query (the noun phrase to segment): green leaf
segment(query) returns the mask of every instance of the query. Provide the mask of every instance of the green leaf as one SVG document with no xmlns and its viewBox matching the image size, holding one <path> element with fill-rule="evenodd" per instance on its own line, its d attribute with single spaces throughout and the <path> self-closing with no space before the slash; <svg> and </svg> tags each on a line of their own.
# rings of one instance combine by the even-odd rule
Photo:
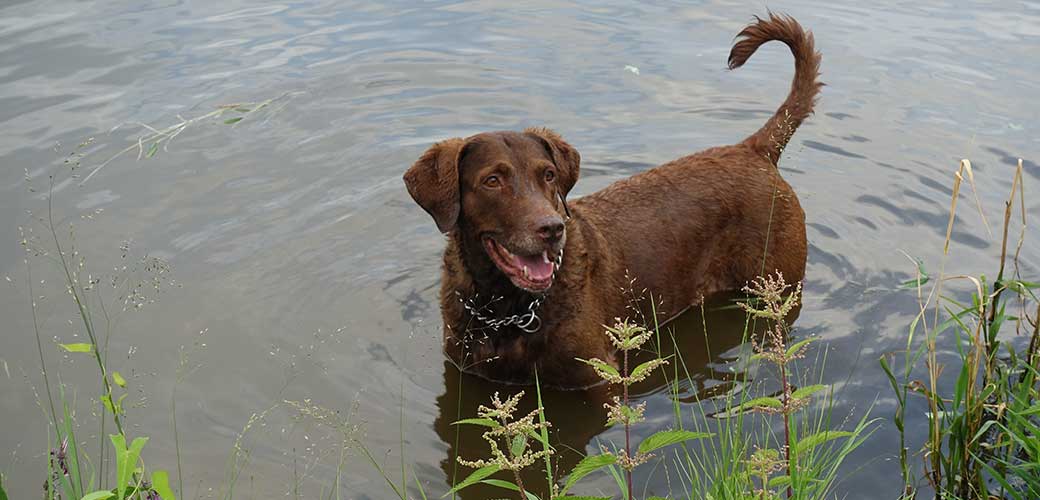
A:
<svg viewBox="0 0 1040 500">
<path fill-rule="evenodd" d="M 930 276 L 924 268 L 923 261 L 919 259 L 917 259 L 918 277 L 902 282 L 899 286 L 906 289 L 916 289 L 920 286 L 922 286 L 930 280 Z"/>
<path fill-rule="evenodd" d="M 565 494 L 577 481 L 591 473 L 603 467 L 616 463 L 616 456 L 609 454 L 599 454 L 597 455 L 590 455 L 583 458 L 572 470 L 564 486 L 560 491 L 561 496 Z"/>
<path fill-rule="evenodd" d="M 824 443 L 832 440 L 844 437 L 851 437 L 855 433 L 847 431 L 824 431 L 806 437 L 800 440 L 794 445 L 793 450 L 796 454 L 800 454 Z"/>
<path fill-rule="evenodd" d="M 225 124 L 234 124 L 242 120 L 244 118 L 242 117 L 233 117 L 235 118 L 231 118 L 224 121 Z"/>
<path fill-rule="evenodd" d="M 113 382 L 117 385 L 122 388 L 126 388 L 126 381 L 124 377 L 117 371 L 113 371 L 111 375 Z"/>
<path fill-rule="evenodd" d="M 809 396 L 826 388 L 826 385 L 819 384 L 815 384 L 799 388 L 792 393 L 792 398 L 797 399 L 801 399 Z"/>
<path fill-rule="evenodd" d="M 513 483 L 508 481 L 496 479 L 487 479 L 480 481 L 482 483 L 518 492 L 520 491 L 518 487 Z M 524 491 L 528 500 L 539 500 L 537 496 L 528 491 Z"/>
<path fill-rule="evenodd" d="M 81 500 L 105 500 L 113 497 L 117 495 L 111 491 L 107 490 L 100 490 L 91 493 L 84 496 Z"/>
<path fill-rule="evenodd" d="M 796 353 L 803 347 L 809 343 L 818 339 L 815 337 L 810 337 L 797 342 L 789 347 L 786 352 L 786 356 L 789 358 L 793 356 Z"/>
<path fill-rule="evenodd" d="M 733 409 L 734 413 L 761 407 L 776 408 L 782 408 L 782 402 L 775 397 L 759 397 L 744 402 Z"/>
<path fill-rule="evenodd" d="M 681 430 L 668 430 L 658 432 L 648 437 L 641 442 L 638 448 L 638 453 L 643 454 L 670 445 L 690 440 L 707 438 L 712 436 L 712 434 L 703 432 L 696 432 Z"/>
<path fill-rule="evenodd" d="M 172 490 L 169 485 L 168 473 L 163 470 L 156 470 L 151 475 L 152 489 L 159 494 L 162 500 L 177 500 Z"/>
<path fill-rule="evenodd" d="M 639 365 L 633 369 L 630 373 L 629 378 L 634 379 L 640 379 L 644 374 L 644 372 L 648 371 L 653 365 L 658 363 L 660 361 L 657 359 L 653 359 Z"/>
<path fill-rule="evenodd" d="M 768 486 L 771 488 L 779 488 L 788 486 L 791 482 L 791 477 L 787 475 L 781 475 L 769 479 Z"/>
<path fill-rule="evenodd" d="M 115 450 L 115 455 L 117 466 L 117 473 L 116 478 L 117 484 L 116 489 L 119 499 L 122 500 L 128 478 L 124 481 L 123 473 L 128 474 L 126 464 L 127 452 L 125 438 L 122 434 L 112 434 L 110 438 Z M 107 398 L 107 395 L 101 399 Z"/>
<path fill-rule="evenodd" d="M 139 437 L 134 439 L 128 449 L 126 446 L 125 437 L 121 434 L 112 434 L 110 438 L 115 449 L 116 453 L 116 463 L 117 467 L 116 476 L 116 487 L 117 495 L 120 500 L 124 498 L 125 492 L 130 482 L 132 474 L 136 468 L 140 453 L 143 447 L 148 441 L 148 437 Z"/>
<path fill-rule="evenodd" d="M 518 456 L 522 455 L 527 446 L 527 436 L 524 434 L 515 435 L 510 446 L 510 451 L 513 456 Z"/>
<path fill-rule="evenodd" d="M 496 464 L 492 464 L 476 470 L 461 482 L 455 485 L 446 493 L 441 497 L 443 498 L 471 485 L 477 483 L 498 471 L 501 468 Z"/>
<path fill-rule="evenodd" d="M 243 113 L 247 113 L 251 111 L 249 108 L 243 107 L 238 107 L 234 109 L 235 111 Z"/>
<path fill-rule="evenodd" d="M 1040 402 L 1020 412 L 1019 414 L 1024 416 L 1040 414 Z"/>
<path fill-rule="evenodd" d="M 616 369 L 605 362 L 595 358 L 587 360 L 579 358 L 575 358 L 579 361 L 586 364 L 591 366 L 598 370 L 608 374 L 613 377 L 621 378 L 619 373 Z"/>
<path fill-rule="evenodd" d="M 492 428 L 496 428 L 501 426 L 498 422 L 492 419 L 488 418 L 470 418 L 461 420 L 452 423 L 452 425 L 461 425 L 465 424 L 478 425 L 484 426 Z"/>
<path fill-rule="evenodd" d="M 100 397 L 100 400 L 105 407 L 110 413 L 117 414 L 115 407 L 111 399 L 110 395 L 105 394 Z"/>
<path fill-rule="evenodd" d="M 149 149 L 146 154 L 146 158 L 150 158 L 152 157 L 157 153 L 159 144 L 158 142 L 154 142 Z"/>
<path fill-rule="evenodd" d="M 8 500 L 8 497 L 3 487 L 2 481 L 3 479 L 2 475 L 0 475 L 0 500 Z"/>
<path fill-rule="evenodd" d="M 529 431 L 525 434 L 529 437 L 537 441 L 543 445 L 543 449 L 553 449 L 553 448 L 548 441 L 548 437 L 543 435 L 538 431 Z"/>
<path fill-rule="evenodd" d="M 513 483 L 509 481 L 497 479 L 486 479 L 479 482 L 518 492 L 519 490 L 518 486 Z"/>
<path fill-rule="evenodd" d="M 148 437 L 138 437 L 133 440 L 129 449 L 128 450 L 128 464 L 132 470 L 136 470 L 139 457 L 144 445 L 146 444 L 149 439 Z"/>
<path fill-rule="evenodd" d="M 895 393 L 899 404 L 902 405 L 902 395 L 900 389 L 900 385 L 896 379 L 887 360 L 887 355 L 883 355 L 879 358 L 879 362 L 886 376 L 889 380 L 890 385 Z"/>
<path fill-rule="evenodd" d="M 114 405 L 114 409 L 117 414 L 122 415 L 126 413 L 122 404 L 123 400 L 128 396 L 128 393 L 124 393 L 119 397 Z"/>
<path fill-rule="evenodd" d="M 922 286 L 930 281 L 930 277 L 926 276 L 921 276 L 919 281 L 917 278 L 905 281 L 900 283 L 899 287 L 906 289 L 917 289 L 919 285 Z"/>
<path fill-rule="evenodd" d="M 89 343 L 71 343 L 69 344 L 57 344 L 64 349 L 68 352 L 89 353 L 93 352 L 93 345 Z"/>
</svg>

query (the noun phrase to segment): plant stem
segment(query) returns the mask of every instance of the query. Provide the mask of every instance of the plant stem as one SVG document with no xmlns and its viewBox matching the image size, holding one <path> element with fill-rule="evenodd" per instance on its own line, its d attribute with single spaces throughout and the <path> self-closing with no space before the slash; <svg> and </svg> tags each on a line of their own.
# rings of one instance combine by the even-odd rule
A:
<svg viewBox="0 0 1040 500">
<path fill-rule="evenodd" d="M 1035 362 L 1037 358 L 1037 351 L 1040 346 L 1040 319 L 1040 303 L 1038 303 L 1034 326 L 1027 353 L 1027 365 L 1036 369 Z M 1028 372 L 1024 370 L 1020 376 L 1020 384 L 1024 381 Z"/>
<path fill-rule="evenodd" d="M 48 225 L 53 238 L 58 256 L 63 268 L 69 289 L 79 310 L 80 315 L 93 348 L 93 352 L 101 373 L 101 379 L 105 394 L 114 405 L 112 398 L 112 390 L 108 380 L 107 370 L 97 343 L 97 339 L 88 310 L 78 287 L 78 280 L 74 279 L 67 260 L 61 246 L 53 220 L 53 175 L 50 180 L 50 187 L 48 191 Z M 119 432 L 123 434 L 122 422 L 117 412 L 113 410 L 113 418 Z"/>
<path fill-rule="evenodd" d="M 785 459 L 788 478 L 791 478 L 793 483 L 793 477 L 791 473 L 792 468 L 791 463 L 790 416 L 791 391 L 786 372 L 786 358 L 779 365 L 783 389 L 783 405 L 784 409 L 783 413 L 785 440 Z M 792 498 L 794 493 L 790 482 L 787 488 L 787 497 Z"/>
<path fill-rule="evenodd" d="M 31 266 L 27 257 L 25 259 L 30 303 L 36 340 L 47 397 L 51 412 L 51 417 L 56 429 L 58 429 L 57 422 L 57 415 L 52 396 L 43 352 L 38 320 L 36 302 L 32 285 L 32 281 Z"/>
<path fill-rule="evenodd" d="M 519 471 L 520 470 L 513 470 L 514 476 L 520 495 L 521 500 L 527 500 L 527 495 L 525 490 L 523 484 Z"/>
<path fill-rule="evenodd" d="M 628 350 L 624 350 L 623 361 L 623 372 L 626 379 L 623 384 L 623 403 L 626 408 L 629 404 L 629 382 L 626 378 L 629 376 L 628 359 Z M 630 443 L 630 423 L 628 417 L 625 420 L 625 450 L 627 458 L 632 459 Z M 627 500 L 633 500 L 633 491 L 632 470 L 626 467 Z"/>
<path fill-rule="evenodd" d="M 177 385 L 179 382 L 179 375 L 178 379 L 175 383 L 171 395 L 171 415 L 177 465 L 178 494 L 186 497 L 186 493 L 183 487 L 182 468 L 182 464 L 178 430 L 177 423 L 176 393 Z M 338 474 L 337 476 L 337 485 L 338 483 Z"/>
</svg>

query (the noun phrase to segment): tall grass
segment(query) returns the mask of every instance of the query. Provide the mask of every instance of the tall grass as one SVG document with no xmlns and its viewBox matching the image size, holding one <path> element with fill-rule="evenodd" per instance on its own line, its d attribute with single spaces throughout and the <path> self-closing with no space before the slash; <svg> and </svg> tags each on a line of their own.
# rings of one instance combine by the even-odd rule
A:
<svg viewBox="0 0 1040 500">
<path fill-rule="evenodd" d="M 905 284 L 916 291 L 918 313 L 909 327 L 901 372 L 897 378 L 889 357 L 881 357 L 880 364 L 888 377 L 898 403 L 893 419 L 900 435 L 900 459 L 905 499 L 918 496 L 922 478 L 937 499 L 1040 498 L 1040 399 L 1038 395 L 1038 332 L 1040 328 L 1040 302 L 1035 292 L 1040 284 L 1022 279 L 1017 259 L 1026 235 L 1026 211 L 1021 159 L 1014 174 L 1011 190 L 1004 207 L 999 260 L 994 278 L 945 273 L 961 183 L 966 178 L 974 185 L 970 162 L 964 159 L 956 173 L 945 245 L 939 273 L 933 279 L 919 263 L 917 277 Z M 906 437 L 909 397 L 922 396 L 927 404 L 928 433 L 922 452 L 923 468 L 914 467 Z M 940 362 L 939 340 L 944 338 L 955 346 L 954 362 L 947 366 Z M 1009 248 L 1009 236 L 1018 204 L 1018 240 L 1015 249 Z M 952 389 L 939 381 L 944 370 L 956 370 L 957 377 Z M 915 379 L 913 371 L 923 363 L 925 380 Z M 963 290 L 949 290 L 956 283 L 968 283 L 967 300 Z"/>
<path fill-rule="evenodd" d="M 684 498 L 743 499 L 795 498 L 800 499 L 831 498 L 838 479 L 838 472 L 848 456 L 876 430 L 876 421 L 869 418 L 869 409 L 850 429 L 841 430 L 832 420 L 834 403 L 829 389 L 820 379 L 810 380 L 810 370 L 801 373 L 795 360 L 802 358 L 816 338 L 810 337 L 791 342 L 792 331 L 787 319 L 800 300 L 800 289 L 792 289 L 778 275 L 759 279 L 746 289 L 751 298 L 740 306 L 749 312 L 744 332 L 752 346 L 751 361 L 758 361 L 776 372 L 780 387 L 778 391 L 764 395 L 755 395 L 747 378 L 738 382 L 738 389 L 708 400 L 699 400 L 691 413 L 690 424 L 695 430 L 711 430 L 718 438 L 673 450 L 673 464 L 685 488 Z M 682 423 L 678 401 L 678 381 L 690 377 L 688 366 L 680 358 L 671 377 L 676 422 Z M 826 361 L 818 356 L 809 368 L 821 368 Z M 825 398 L 812 401 L 816 393 L 825 393 Z M 669 331 L 669 340 L 676 345 L 674 334 Z M 704 336 L 711 335 L 705 322 Z"/>
<path fill-rule="evenodd" d="M 50 452 L 44 498 L 99 500 L 110 498 L 148 500 L 156 498 L 174 499 L 167 472 L 161 469 L 151 470 L 141 462 L 141 452 L 149 438 L 141 436 L 129 439 L 124 422 L 128 382 L 119 372 L 108 370 L 107 355 L 112 317 L 109 311 L 118 303 L 126 310 L 139 308 L 153 299 L 145 288 L 149 284 L 157 294 L 167 282 L 168 267 L 161 259 L 145 256 L 112 277 L 110 282 L 116 296 L 106 300 L 99 287 L 101 280 L 88 273 L 84 275 L 85 259 L 75 245 L 74 231 L 70 224 L 67 237 L 60 237 L 53 206 L 53 189 L 55 178 L 52 174 L 48 179 L 45 214 L 38 218 L 44 230 L 42 239 L 33 234 L 23 234 L 22 244 L 27 254 L 25 261 L 27 279 L 32 283 L 32 258 L 41 258 L 54 263 L 64 279 L 65 289 L 74 306 L 87 342 L 57 344 L 67 353 L 90 357 L 96 365 L 100 389 L 95 408 L 99 415 L 98 456 L 94 461 L 84 453 L 75 434 L 75 418 L 63 383 L 57 382 L 57 405 L 49 373 L 52 369 L 46 365 L 34 291 L 30 284 L 30 305 L 48 405 L 44 411 L 54 435 L 53 447 Z M 64 161 L 74 176 L 82 157 L 77 149 Z M 110 421 L 116 433 L 108 435 L 105 430 Z M 105 455 L 110 443 L 111 454 Z M 46 239 L 53 245 L 47 248 Z M 89 145 L 86 141 L 79 148 Z"/>
<path fill-rule="evenodd" d="M 41 406 L 48 428 L 49 451 L 43 493 L 45 499 L 105 500 L 110 498 L 144 500 L 174 500 L 176 496 L 167 471 L 146 466 L 142 454 L 149 437 L 129 435 L 125 402 L 131 382 L 120 373 L 108 367 L 108 349 L 116 316 L 152 304 L 163 289 L 175 284 L 169 277 L 170 267 L 163 259 L 147 255 L 134 259 L 127 241 L 121 247 L 123 261 L 112 274 L 104 277 L 88 271 L 85 257 L 77 246 L 74 224 L 64 222 L 76 216 L 59 216 L 54 206 L 54 188 L 59 180 L 79 180 L 86 150 L 95 144 L 91 137 L 62 158 L 60 167 L 46 176 L 46 190 L 38 190 L 26 168 L 26 182 L 31 193 L 42 192 L 45 202 L 42 214 L 30 213 L 30 224 L 20 227 L 29 303 L 46 404 Z M 75 404 L 60 376 L 60 366 L 48 366 L 39 312 L 34 266 L 39 260 L 50 265 L 58 272 L 86 342 L 57 343 L 57 347 L 70 356 L 86 356 L 95 365 L 99 392 L 90 399 L 90 412 L 97 415 L 98 426 L 96 456 L 91 456 L 82 445 L 87 444 L 76 436 L 77 422 Z M 151 157 L 191 126 L 230 115 L 223 123 L 233 125 L 288 98 L 288 94 L 262 102 L 220 106 L 213 112 L 190 119 L 179 117 L 179 123 L 161 130 L 140 123 L 148 132 L 92 169 L 80 184 L 117 158 L 137 148 L 139 159 Z M 176 418 L 176 385 L 195 368 L 188 361 L 190 352 L 182 349 L 174 391 L 171 395 L 171 421 L 177 453 L 177 490 L 183 493 L 179 436 Z M 0 477 L 0 500 L 6 500 L 6 494 Z M 90 220 L 101 211 L 96 211 L 79 217 Z"/>
</svg>

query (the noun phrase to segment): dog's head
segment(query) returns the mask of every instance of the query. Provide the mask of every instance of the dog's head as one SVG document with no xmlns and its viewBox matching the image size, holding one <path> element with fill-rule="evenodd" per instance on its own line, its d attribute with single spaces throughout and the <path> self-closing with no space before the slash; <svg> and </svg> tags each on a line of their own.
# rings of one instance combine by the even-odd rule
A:
<svg viewBox="0 0 1040 500">
<path fill-rule="evenodd" d="M 426 151 L 404 175 L 405 184 L 413 199 L 433 217 L 439 229 L 445 233 L 455 233 L 465 241 L 479 242 L 488 260 L 516 286 L 536 293 L 551 287 L 556 260 L 565 243 L 566 196 L 578 178 L 580 157 L 576 150 L 550 129 L 532 128 L 522 132 L 493 132 L 479 134 L 466 139 L 454 138 L 439 142 Z"/>
</svg>

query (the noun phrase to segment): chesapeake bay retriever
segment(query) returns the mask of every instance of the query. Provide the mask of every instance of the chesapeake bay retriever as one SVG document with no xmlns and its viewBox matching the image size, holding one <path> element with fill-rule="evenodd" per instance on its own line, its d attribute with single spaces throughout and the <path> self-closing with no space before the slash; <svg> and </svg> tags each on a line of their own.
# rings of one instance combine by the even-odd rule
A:
<svg viewBox="0 0 1040 500">
<path fill-rule="evenodd" d="M 770 14 L 741 30 L 727 60 L 731 69 L 742 66 L 761 44 L 775 40 L 788 44 L 795 58 L 795 73 L 788 98 L 758 131 L 738 144 L 713 148 L 681 158 L 617 182 L 597 192 L 569 202 L 565 198 L 579 177 L 580 154 L 557 134 L 545 128 L 483 133 L 464 139 L 455 137 L 432 145 L 403 175 L 411 197 L 432 216 L 440 231 L 447 234 L 440 295 L 446 354 L 463 370 L 497 381 L 530 384 L 536 370 L 543 384 L 560 387 L 582 387 L 599 381 L 591 369 L 574 359 L 596 357 L 614 363 L 615 352 L 602 327 L 630 314 L 629 276 L 653 296 L 658 317 L 672 318 L 710 293 L 740 288 L 756 276 L 781 270 L 789 282 L 803 279 L 807 250 L 804 213 L 792 188 L 781 177 L 776 163 L 795 129 L 810 115 L 821 84 L 817 81 L 821 56 L 814 49 L 813 36 L 790 17 Z"/>
</svg>

